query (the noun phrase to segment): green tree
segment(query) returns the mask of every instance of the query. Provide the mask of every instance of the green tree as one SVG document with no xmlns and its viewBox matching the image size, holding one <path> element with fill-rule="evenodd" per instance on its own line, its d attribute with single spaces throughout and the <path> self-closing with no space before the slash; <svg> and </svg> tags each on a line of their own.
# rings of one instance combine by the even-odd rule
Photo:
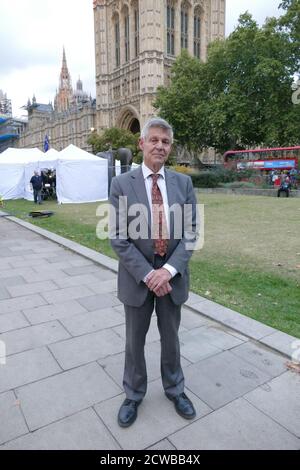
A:
<svg viewBox="0 0 300 470">
<path fill-rule="evenodd" d="M 140 159 L 140 153 L 138 145 L 139 134 L 134 134 L 127 130 L 114 127 L 111 128 L 107 129 L 100 136 L 98 133 L 94 132 L 89 136 L 88 140 L 88 144 L 92 146 L 93 150 L 93 153 L 103 152 L 111 149 L 116 150 L 119 148 L 129 148 L 132 152 L 134 159 L 137 163 Z"/>
<path fill-rule="evenodd" d="M 175 131 L 176 142 L 190 150 L 197 149 L 209 131 L 204 118 L 205 112 L 199 113 L 198 104 L 205 106 L 205 99 L 206 95 L 205 86 L 206 81 L 204 75 L 205 71 L 203 65 L 196 59 L 189 56 L 185 49 L 182 53 L 175 62 L 171 72 L 171 86 L 167 88 L 163 87 L 159 87 L 157 97 L 154 106 L 160 109 L 159 113 L 161 117 L 165 118 L 173 124 Z"/>
<path fill-rule="evenodd" d="M 190 148 L 214 147 L 222 152 L 231 148 L 242 148 L 260 145 L 291 145 L 299 142 L 300 128 L 300 106 L 296 106 L 291 102 L 293 77 L 298 67 L 299 51 L 297 56 L 289 31 L 281 26 L 277 20 L 273 18 L 267 20 L 261 29 L 248 12 L 240 16 L 237 28 L 227 39 L 213 42 L 209 47 L 207 63 L 201 63 L 189 57 L 185 51 L 176 61 L 172 71 L 172 79 L 170 87 L 160 89 L 155 105 L 160 109 L 160 114 L 171 122 L 175 129 L 175 134 L 180 143 Z"/>
<path fill-rule="evenodd" d="M 285 14 L 279 19 L 279 25 L 285 28 L 290 33 L 291 39 L 295 44 L 295 45 L 299 47 L 300 39 L 300 0 L 283 0 L 279 6 L 279 7 L 285 10 Z"/>
</svg>

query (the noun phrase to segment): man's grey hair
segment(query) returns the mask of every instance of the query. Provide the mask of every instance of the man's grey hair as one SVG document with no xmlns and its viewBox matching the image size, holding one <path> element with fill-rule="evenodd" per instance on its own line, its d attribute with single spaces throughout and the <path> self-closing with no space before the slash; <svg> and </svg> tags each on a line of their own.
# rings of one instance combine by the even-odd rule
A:
<svg viewBox="0 0 300 470">
<path fill-rule="evenodd" d="M 173 143 L 173 129 L 171 125 L 165 120 L 159 117 L 154 117 L 150 119 L 144 124 L 144 125 L 141 131 L 141 138 L 145 140 L 148 136 L 150 128 L 158 127 L 164 129 L 168 131 L 171 139 L 171 143 Z"/>
</svg>

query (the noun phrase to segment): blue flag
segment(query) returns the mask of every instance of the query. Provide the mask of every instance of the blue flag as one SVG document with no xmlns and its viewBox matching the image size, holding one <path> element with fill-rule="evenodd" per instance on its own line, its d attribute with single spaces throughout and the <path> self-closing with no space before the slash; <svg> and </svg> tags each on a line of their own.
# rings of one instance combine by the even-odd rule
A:
<svg viewBox="0 0 300 470">
<path fill-rule="evenodd" d="M 47 135 L 45 135 L 44 144 L 44 152 L 47 152 L 49 149 L 49 139 Z"/>
</svg>

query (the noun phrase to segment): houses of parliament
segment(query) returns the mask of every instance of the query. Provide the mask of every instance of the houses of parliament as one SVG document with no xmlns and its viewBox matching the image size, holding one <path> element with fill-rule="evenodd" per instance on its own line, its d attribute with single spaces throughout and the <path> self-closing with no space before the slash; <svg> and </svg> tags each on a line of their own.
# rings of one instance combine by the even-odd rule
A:
<svg viewBox="0 0 300 470">
<path fill-rule="evenodd" d="M 45 135 L 50 135 L 50 146 L 59 150 L 72 143 L 88 151 L 87 138 L 93 128 L 99 132 L 114 126 L 139 132 L 145 121 L 155 114 L 153 104 L 158 86 L 167 86 L 170 80 L 171 65 L 183 49 L 187 49 L 190 55 L 206 61 L 208 44 L 215 39 L 225 38 L 225 0 L 93 0 L 94 18 L 96 78 L 96 101 L 83 91 L 83 85 L 80 78 L 77 82 L 76 89 L 72 89 L 71 78 L 67 65 L 66 55 L 64 50 L 58 90 L 53 104 L 39 104 L 35 98 L 27 103 L 28 123 L 18 142 L 19 147 L 29 147 L 36 146 L 42 149 Z"/>
</svg>

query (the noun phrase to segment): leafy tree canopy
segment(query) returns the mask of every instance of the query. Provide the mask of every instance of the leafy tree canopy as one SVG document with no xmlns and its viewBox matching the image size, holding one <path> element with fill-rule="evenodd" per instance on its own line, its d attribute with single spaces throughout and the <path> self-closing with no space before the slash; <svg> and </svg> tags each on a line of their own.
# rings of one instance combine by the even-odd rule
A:
<svg viewBox="0 0 300 470">
<path fill-rule="evenodd" d="M 111 149 L 116 150 L 119 148 L 128 148 L 131 150 L 134 157 L 134 161 L 140 160 L 140 153 L 138 145 L 139 134 L 134 134 L 127 130 L 114 127 L 111 128 L 107 129 L 100 136 L 98 133 L 94 132 L 89 136 L 88 141 L 89 145 L 92 145 L 93 151 L 95 154 L 99 152 L 103 152 L 107 151 Z"/>
<path fill-rule="evenodd" d="M 292 19 L 288 24 L 289 4 L 299 12 L 299 0 L 286 0 L 286 15 L 278 20 L 274 18 L 267 19 L 263 27 L 259 27 L 248 12 L 240 16 L 238 26 L 227 39 L 215 41 L 209 46 L 207 62 L 203 63 L 189 56 L 185 50 L 176 61 L 172 69 L 170 87 L 160 87 L 155 104 L 161 116 L 167 119 L 173 124 L 177 141 L 190 149 L 201 149 L 205 147 L 214 147 L 221 152 L 234 148 L 242 148 L 263 145 L 269 146 L 298 144 L 300 139 L 300 106 L 293 104 L 291 99 L 293 78 L 298 69 L 300 53 L 296 48 L 292 36 L 299 25 L 293 22 L 296 13 L 292 9 Z M 282 22 L 285 16 L 285 27 Z"/>
</svg>

